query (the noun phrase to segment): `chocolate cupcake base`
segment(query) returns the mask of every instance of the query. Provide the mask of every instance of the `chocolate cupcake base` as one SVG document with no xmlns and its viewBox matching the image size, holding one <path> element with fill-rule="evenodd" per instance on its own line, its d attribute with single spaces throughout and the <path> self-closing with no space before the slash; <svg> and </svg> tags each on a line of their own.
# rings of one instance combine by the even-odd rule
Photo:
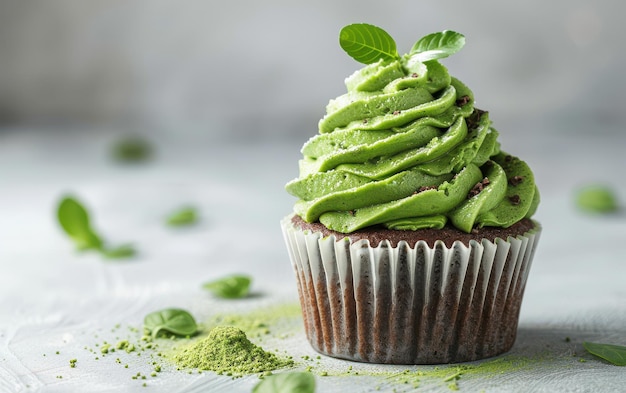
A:
<svg viewBox="0 0 626 393">
<path fill-rule="evenodd" d="M 450 242 L 422 240 L 377 241 L 376 246 L 366 237 L 352 239 L 346 235 L 307 228 L 306 223 L 297 226 L 289 215 L 281 223 L 290 258 L 297 278 L 299 295 L 307 338 L 315 350 L 329 356 L 363 362 L 397 364 L 430 364 L 472 361 L 501 354 L 511 348 L 515 340 L 522 298 L 532 259 L 541 229 L 534 221 L 519 229 L 521 233 L 512 232 L 504 239 L 497 237 Z M 410 235 L 420 236 L 417 230 Z"/>
</svg>

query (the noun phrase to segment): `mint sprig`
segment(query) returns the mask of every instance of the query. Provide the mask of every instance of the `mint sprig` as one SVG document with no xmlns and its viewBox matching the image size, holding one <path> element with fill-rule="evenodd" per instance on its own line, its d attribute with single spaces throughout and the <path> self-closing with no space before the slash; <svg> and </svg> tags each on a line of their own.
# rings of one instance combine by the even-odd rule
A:
<svg viewBox="0 0 626 393">
<path fill-rule="evenodd" d="M 396 60 L 400 58 L 397 51 L 395 41 L 386 31 L 379 27 L 370 24 L 360 23 L 345 26 L 340 32 L 340 45 L 347 54 L 359 62 L 366 64 L 371 64 L 381 60 Z M 449 30 L 432 33 L 418 40 L 413 46 L 409 54 L 411 59 L 423 62 L 447 57 L 459 51 L 465 45 L 465 38 L 462 34 Z"/>
<path fill-rule="evenodd" d="M 352 24 L 344 27 L 340 32 L 340 46 L 352 57 L 357 61 L 366 64 L 373 64 L 381 59 L 388 60 L 393 60 L 399 58 L 396 47 L 396 44 L 392 37 L 385 31 L 377 26 L 363 23 L 359 24 Z"/>
<path fill-rule="evenodd" d="M 444 32 L 432 33 L 418 40 L 412 48 L 409 54 L 416 56 L 418 60 L 422 62 L 430 60 L 445 58 L 459 51 L 465 45 L 465 38 L 462 34 L 449 30 L 445 30 Z"/>
</svg>

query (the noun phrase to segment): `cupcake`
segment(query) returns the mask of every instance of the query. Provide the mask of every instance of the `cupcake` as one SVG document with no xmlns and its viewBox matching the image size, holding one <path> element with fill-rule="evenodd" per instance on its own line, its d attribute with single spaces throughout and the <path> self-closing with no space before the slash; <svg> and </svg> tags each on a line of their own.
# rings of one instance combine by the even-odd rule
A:
<svg viewBox="0 0 626 393">
<path fill-rule="evenodd" d="M 404 57 L 397 54 L 395 42 L 384 30 L 364 23 L 345 26 L 340 33 L 340 45 L 350 56 L 366 65 L 346 79 L 347 93 L 330 101 L 318 126 L 319 132 L 303 145 L 298 177 L 287 184 L 285 189 L 297 198 L 293 212 L 280 222 L 297 282 L 307 338 L 314 349 L 329 356 L 363 362 L 398 364 L 428 364 L 472 361 L 508 352 L 514 342 L 524 289 L 541 228 L 532 218 L 540 200 L 532 171 L 525 162 L 501 149 L 488 112 L 475 107 L 472 90 L 451 75 L 439 61 L 461 49 L 466 39 L 459 33 L 446 31 L 425 36 Z"/>
</svg>

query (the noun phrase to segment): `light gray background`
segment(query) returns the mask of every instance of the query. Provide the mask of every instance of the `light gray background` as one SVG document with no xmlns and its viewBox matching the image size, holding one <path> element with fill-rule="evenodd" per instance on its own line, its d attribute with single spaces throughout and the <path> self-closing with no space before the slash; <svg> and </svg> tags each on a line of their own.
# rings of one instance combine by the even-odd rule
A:
<svg viewBox="0 0 626 393">
<path fill-rule="evenodd" d="M 321 116 L 328 99 L 344 92 L 342 82 L 358 65 L 338 47 L 338 31 L 348 23 L 367 22 L 382 26 L 396 39 L 400 53 L 405 53 L 420 36 L 449 28 L 467 35 L 466 49 L 444 62 L 453 73 L 474 89 L 478 105 L 491 111 L 498 126 L 508 128 L 515 120 L 524 119 L 514 132 L 536 132 L 538 118 L 554 117 L 568 121 L 568 131 L 574 126 L 594 127 L 596 132 L 605 132 L 604 124 L 624 123 L 623 104 L 626 26 L 623 22 L 624 4 L 618 0 L 580 1 L 447 1 L 327 1 L 234 0 L 228 2 L 184 0 L 8 1 L 0 1 L 0 124 L 113 124 L 154 133 L 193 134 L 223 138 L 305 137 L 314 132 L 314 121 Z"/>
</svg>

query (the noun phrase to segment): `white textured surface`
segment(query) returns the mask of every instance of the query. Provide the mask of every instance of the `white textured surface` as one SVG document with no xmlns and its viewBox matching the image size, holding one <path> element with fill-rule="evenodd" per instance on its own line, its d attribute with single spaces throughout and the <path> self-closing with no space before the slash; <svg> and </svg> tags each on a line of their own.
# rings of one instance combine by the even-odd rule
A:
<svg viewBox="0 0 626 393">
<path fill-rule="evenodd" d="M 156 160 L 143 165 L 123 166 L 108 160 L 109 137 L 47 131 L 0 134 L 0 392 L 68 392 L 143 391 L 130 372 L 111 361 L 94 361 L 84 349 L 107 336 L 113 324 L 140 325 L 145 314 L 159 307 L 176 306 L 187 308 L 201 319 L 220 311 L 246 310 L 297 299 L 295 282 L 278 223 L 294 202 L 283 190 L 283 184 L 296 174 L 299 144 L 275 143 L 215 147 L 208 141 L 196 140 L 186 144 L 169 140 L 159 141 Z M 626 345 L 626 265 L 622 250 L 626 234 L 626 216 L 596 217 L 578 213 L 571 202 L 574 187 L 596 179 L 614 184 L 622 203 L 626 202 L 626 188 L 620 183 L 626 160 L 622 152 L 626 137 L 620 131 L 597 138 L 572 135 L 547 134 L 538 139 L 511 136 L 502 144 L 531 163 L 544 196 L 537 217 L 544 230 L 530 274 L 522 309 L 518 339 L 510 354 L 545 359 L 534 366 L 484 378 L 467 375 L 458 380 L 461 391 L 618 392 L 626 385 L 626 371 L 593 358 L 582 350 L 581 342 L 587 340 Z M 72 191 L 90 207 L 95 225 L 111 243 L 133 242 L 141 252 L 137 259 L 126 262 L 106 262 L 95 255 L 78 255 L 57 227 L 53 210 L 61 194 Z M 208 373 L 191 375 L 168 369 L 149 382 L 148 391 L 171 392 L 250 392 L 257 380 L 255 376 L 233 380 Z M 256 297 L 235 303 L 214 300 L 198 287 L 205 280 L 240 270 L 254 275 Z M 371 391 L 412 391 L 407 387 L 387 382 L 384 377 L 364 376 L 318 377 L 318 392 Z M 164 214 L 187 202 L 198 206 L 204 219 L 198 227 L 173 231 L 162 224 Z M 296 358 L 314 354 L 301 331 L 279 344 Z M 349 365 L 368 373 L 406 369 L 401 367 L 366 366 L 325 358 L 320 362 L 330 370 L 346 370 Z M 132 360 L 131 371 L 149 374 L 151 366 L 138 357 Z M 422 384 L 420 391 L 449 391 L 444 383 Z M 69 369 L 70 358 L 79 358 L 78 367 Z M 547 154 L 559 150 L 557 157 Z"/>
</svg>

